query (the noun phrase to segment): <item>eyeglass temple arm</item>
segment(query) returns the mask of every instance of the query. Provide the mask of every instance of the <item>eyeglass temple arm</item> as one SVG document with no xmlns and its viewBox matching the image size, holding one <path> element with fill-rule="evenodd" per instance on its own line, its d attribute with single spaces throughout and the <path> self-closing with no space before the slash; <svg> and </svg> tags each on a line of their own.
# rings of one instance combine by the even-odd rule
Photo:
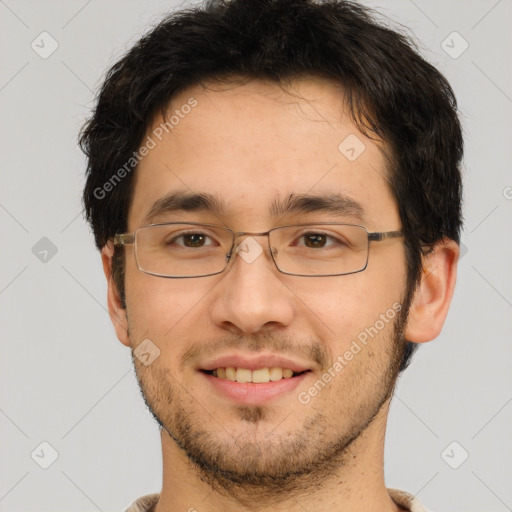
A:
<svg viewBox="0 0 512 512">
<path fill-rule="evenodd" d="M 403 231 L 399 230 L 397 231 L 381 232 L 369 233 L 367 238 L 371 241 L 380 241 L 388 239 L 398 238 L 403 236 Z"/>
<path fill-rule="evenodd" d="M 134 243 L 135 239 L 135 235 L 136 234 L 133 233 L 129 234 L 116 234 L 114 237 L 114 244 L 115 246 L 124 245 L 129 245 Z"/>
</svg>

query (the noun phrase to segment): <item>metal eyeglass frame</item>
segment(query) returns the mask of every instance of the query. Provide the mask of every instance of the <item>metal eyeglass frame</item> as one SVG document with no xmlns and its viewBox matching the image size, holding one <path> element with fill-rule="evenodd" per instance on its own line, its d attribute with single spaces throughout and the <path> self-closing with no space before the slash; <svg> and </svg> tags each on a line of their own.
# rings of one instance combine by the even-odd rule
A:
<svg viewBox="0 0 512 512">
<path fill-rule="evenodd" d="M 135 245 L 135 256 L 138 269 L 144 273 L 158 277 L 178 279 L 181 278 L 187 278 L 206 277 L 220 274 L 228 268 L 230 261 L 235 261 L 232 257 L 236 245 L 236 238 L 242 236 L 267 236 L 268 243 L 272 260 L 275 266 L 280 273 L 301 277 L 330 277 L 346 275 L 357 273 L 364 271 L 368 265 L 370 246 L 370 242 L 379 242 L 385 240 L 404 237 L 403 231 L 399 230 L 383 232 L 369 232 L 365 226 L 354 224 L 345 223 L 325 222 L 308 223 L 279 226 L 266 232 L 235 232 L 227 227 L 213 224 L 193 222 L 169 222 L 165 223 L 159 223 L 142 226 L 131 233 L 116 234 L 114 237 L 114 246 L 118 246 Z M 163 226 L 165 225 L 185 225 L 200 226 L 220 228 L 232 234 L 232 244 L 230 249 L 226 256 L 226 262 L 224 268 L 217 272 L 206 274 L 187 276 L 172 276 L 150 272 L 141 268 L 137 255 L 136 244 L 136 235 L 138 231 L 148 227 Z M 332 274 L 299 274 L 287 272 L 280 269 L 275 259 L 275 249 L 270 247 L 269 234 L 274 231 L 285 228 L 294 227 L 321 226 L 330 226 L 328 225 L 346 226 L 350 226 L 362 228 L 366 231 L 368 244 L 365 264 L 363 268 L 354 271 Z"/>
</svg>

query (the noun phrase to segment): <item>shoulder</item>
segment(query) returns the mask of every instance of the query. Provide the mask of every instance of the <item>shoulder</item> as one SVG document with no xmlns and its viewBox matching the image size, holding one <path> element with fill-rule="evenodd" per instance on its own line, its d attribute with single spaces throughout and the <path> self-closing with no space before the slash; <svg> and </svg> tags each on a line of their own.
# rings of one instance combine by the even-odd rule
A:
<svg viewBox="0 0 512 512">
<path fill-rule="evenodd" d="M 410 512 L 429 512 L 419 501 L 416 497 L 406 492 L 395 489 L 388 489 L 388 492 L 393 501 L 398 505 L 404 508 Z"/>
<path fill-rule="evenodd" d="M 135 500 L 124 512 L 154 512 L 155 507 L 158 502 L 160 495 L 158 494 L 149 494 Z"/>
</svg>

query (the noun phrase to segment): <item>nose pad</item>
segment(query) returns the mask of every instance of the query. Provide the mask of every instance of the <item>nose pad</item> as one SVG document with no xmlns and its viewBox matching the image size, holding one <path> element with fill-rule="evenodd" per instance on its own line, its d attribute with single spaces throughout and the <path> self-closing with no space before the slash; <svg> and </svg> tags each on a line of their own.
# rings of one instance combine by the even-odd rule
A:
<svg viewBox="0 0 512 512">
<path fill-rule="evenodd" d="M 279 269 L 279 267 L 277 263 L 277 259 L 279 252 L 277 248 L 272 246 L 269 246 L 270 256 L 270 258 L 274 266 L 278 271 Z"/>
</svg>

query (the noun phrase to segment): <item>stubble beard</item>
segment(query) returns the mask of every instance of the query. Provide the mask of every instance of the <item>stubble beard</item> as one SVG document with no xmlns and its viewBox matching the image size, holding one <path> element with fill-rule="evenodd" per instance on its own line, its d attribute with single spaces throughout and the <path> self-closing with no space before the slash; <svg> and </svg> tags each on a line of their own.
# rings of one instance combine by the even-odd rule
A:
<svg viewBox="0 0 512 512">
<path fill-rule="evenodd" d="M 386 366 L 375 369 L 366 367 L 364 374 L 372 373 L 377 382 L 372 388 L 374 394 L 365 397 L 365 403 L 360 405 L 357 414 L 341 431 L 313 401 L 309 405 L 315 413 L 305 419 L 296 430 L 289 431 L 286 436 L 279 436 L 279 424 L 287 419 L 273 408 L 265 406 L 237 406 L 235 410 L 237 419 L 244 424 L 244 432 L 236 436 L 229 436 L 229 424 L 222 427 L 205 407 L 188 394 L 167 369 L 159 366 L 146 367 L 132 357 L 144 401 L 165 435 L 169 435 L 192 463 L 200 479 L 222 495 L 235 497 L 241 503 L 253 503 L 256 496 L 261 504 L 273 502 L 316 489 L 342 467 L 352 463 L 351 447 L 372 424 L 392 395 L 407 342 L 404 336 L 409 300 L 396 316 L 391 333 L 392 343 L 387 342 Z M 275 423 L 262 435 L 263 424 Z M 383 343 L 380 335 L 370 343 Z M 224 441 L 220 440 L 218 432 L 221 428 Z M 328 387 L 320 393 L 329 393 Z"/>
</svg>

